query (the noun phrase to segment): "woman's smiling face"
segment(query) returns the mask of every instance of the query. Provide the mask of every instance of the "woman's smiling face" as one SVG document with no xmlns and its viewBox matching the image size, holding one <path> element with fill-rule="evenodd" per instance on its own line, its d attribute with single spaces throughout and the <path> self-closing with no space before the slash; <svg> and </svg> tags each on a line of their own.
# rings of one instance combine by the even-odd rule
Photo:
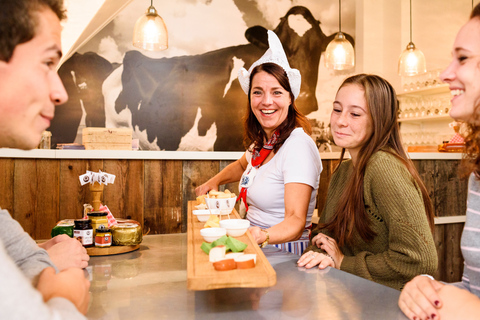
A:
<svg viewBox="0 0 480 320">
<path fill-rule="evenodd" d="M 370 138 L 373 132 L 373 124 L 365 96 L 365 91 L 359 84 L 346 84 L 338 90 L 331 115 L 330 123 L 335 144 L 340 147 L 344 148 L 349 151 L 352 158 L 355 162 L 358 153 L 361 148 Z"/>
<path fill-rule="evenodd" d="M 283 88 L 274 76 L 264 71 L 261 71 L 253 76 L 250 93 L 251 107 L 252 111 L 265 132 L 268 138 L 270 138 L 277 127 L 287 118 L 289 107 L 292 101 L 289 92 Z"/>
<path fill-rule="evenodd" d="M 457 34 L 454 44 L 452 54 L 453 58 L 447 69 L 443 71 L 440 77 L 444 82 L 448 83 L 452 94 L 452 107 L 450 112 L 450 116 L 455 119 L 470 122 L 474 122 L 474 114 L 477 104 L 480 103 L 480 18 L 474 18 L 464 25 Z M 476 120 L 477 124 L 480 120 Z"/>
</svg>

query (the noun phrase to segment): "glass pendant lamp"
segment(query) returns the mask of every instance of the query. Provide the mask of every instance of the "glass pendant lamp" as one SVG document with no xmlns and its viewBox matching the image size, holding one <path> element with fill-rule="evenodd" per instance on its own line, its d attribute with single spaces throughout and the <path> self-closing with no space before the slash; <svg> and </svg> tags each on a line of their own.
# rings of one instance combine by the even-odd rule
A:
<svg viewBox="0 0 480 320">
<path fill-rule="evenodd" d="M 325 52 L 325 64 L 326 68 L 336 70 L 346 70 L 354 67 L 355 64 L 354 51 L 352 44 L 347 40 L 345 36 L 341 31 L 341 0 L 339 0 L 339 31 L 334 38 L 328 45 Z"/>
<path fill-rule="evenodd" d="M 412 1 L 410 0 L 410 41 L 406 48 L 402 53 L 399 59 L 398 68 L 398 74 L 401 76 L 412 76 L 426 72 L 426 62 L 424 54 L 418 49 L 417 49 L 412 41 Z"/>
<path fill-rule="evenodd" d="M 153 0 L 151 0 L 151 4 L 145 13 L 136 21 L 133 34 L 133 46 L 150 51 L 160 51 L 168 48 L 168 34 L 166 26 L 162 18 L 158 14 L 153 5 Z"/>
</svg>

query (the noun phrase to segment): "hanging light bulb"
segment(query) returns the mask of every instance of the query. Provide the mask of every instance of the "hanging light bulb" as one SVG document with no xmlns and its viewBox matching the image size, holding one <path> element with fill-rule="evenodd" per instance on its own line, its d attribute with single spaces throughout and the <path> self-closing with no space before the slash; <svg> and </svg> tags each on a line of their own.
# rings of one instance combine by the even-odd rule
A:
<svg viewBox="0 0 480 320">
<path fill-rule="evenodd" d="M 398 74 L 401 76 L 412 76 L 426 72 L 426 62 L 424 54 L 418 49 L 417 49 L 412 41 L 412 11 L 411 0 L 410 1 L 410 41 L 406 48 L 402 53 L 399 59 L 398 70 Z"/>
<path fill-rule="evenodd" d="M 328 45 L 325 52 L 325 64 L 326 68 L 336 70 L 346 70 L 354 67 L 355 63 L 354 50 L 352 44 L 347 40 L 345 36 L 341 31 L 341 0 L 339 0 L 339 31 L 334 38 Z"/>
<path fill-rule="evenodd" d="M 156 10 L 153 6 L 153 0 L 151 0 L 151 6 L 147 10 L 144 15 L 137 20 L 135 24 L 133 38 L 133 46 L 150 51 L 158 51 L 168 49 L 168 34 L 166 26 L 162 18 L 158 15 Z"/>
</svg>

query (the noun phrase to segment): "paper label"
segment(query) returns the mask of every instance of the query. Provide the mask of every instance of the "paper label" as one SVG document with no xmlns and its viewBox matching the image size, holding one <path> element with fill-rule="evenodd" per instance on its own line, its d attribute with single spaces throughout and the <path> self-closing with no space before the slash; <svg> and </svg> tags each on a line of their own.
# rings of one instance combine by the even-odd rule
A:
<svg viewBox="0 0 480 320">
<path fill-rule="evenodd" d="M 89 229 L 87 230 L 74 230 L 74 238 L 75 238 L 81 242 L 83 246 L 92 245 L 93 243 L 93 229 Z"/>
</svg>

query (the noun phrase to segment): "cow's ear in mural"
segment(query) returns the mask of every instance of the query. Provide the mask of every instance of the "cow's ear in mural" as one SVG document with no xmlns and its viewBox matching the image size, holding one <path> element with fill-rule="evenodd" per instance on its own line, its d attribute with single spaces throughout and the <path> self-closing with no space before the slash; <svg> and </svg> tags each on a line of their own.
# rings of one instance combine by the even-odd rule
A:
<svg viewBox="0 0 480 320">
<path fill-rule="evenodd" d="M 61 66 L 59 72 L 70 98 L 67 103 L 58 107 L 50 128 L 53 144 L 74 142 L 83 114 L 86 127 L 132 127 L 133 137 L 139 139 L 142 150 L 244 151 L 243 140 L 243 118 L 248 109 L 248 100 L 237 79 L 238 70 L 243 67 L 247 69 L 264 54 L 268 47 L 267 28 L 273 29 L 282 43 L 291 67 L 299 70 L 302 77 L 300 94 L 296 101 L 297 108 L 307 116 L 318 110 L 317 87 L 321 54 L 335 34 L 326 36 L 320 27 L 320 23 L 305 6 L 296 6 L 289 9 L 274 27 L 257 25 L 247 28 L 244 33 L 248 43 L 225 47 L 199 54 L 173 56 L 161 58 L 150 58 L 136 50 L 124 51 L 122 64 L 112 63 L 95 52 L 76 53 Z M 313 126 L 323 131 L 328 129 L 328 122 L 312 119 Z M 329 141 L 322 132 L 319 144 Z M 347 38 L 354 44 L 353 38 L 347 34 Z"/>
<path fill-rule="evenodd" d="M 268 49 L 268 37 L 267 30 L 265 27 L 259 26 L 253 26 L 255 27 L 251 27 L 246 30 L 245 35 L 246 39 L 252 44 L 256 45 L 257 47 L 261 49 L 266 50 Z"/>
</svg>

